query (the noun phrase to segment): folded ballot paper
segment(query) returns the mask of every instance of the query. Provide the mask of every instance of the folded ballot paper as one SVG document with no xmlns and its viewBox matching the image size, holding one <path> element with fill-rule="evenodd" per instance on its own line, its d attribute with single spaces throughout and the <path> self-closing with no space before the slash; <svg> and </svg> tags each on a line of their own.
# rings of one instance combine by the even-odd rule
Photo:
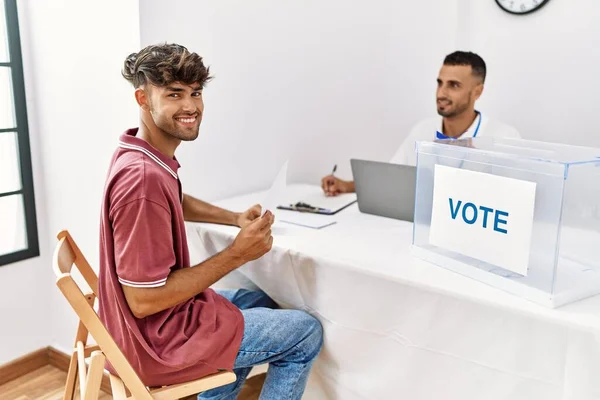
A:
<svg viewBox="0 0 600 400">
<path fill-rule="evenodd" d="M 276 209 L 278 204 L 284 199 L 286 195 L 287 179 L 287 175 L 288 161 L 286 161 L 281 168 L 272 185 L 269 191 L 267 193 L 262 203 L 261 201 L 262 211 L 262 215 L 264 215 L 268 209 L 269 210 L 274 213 Z"/>
</svg>

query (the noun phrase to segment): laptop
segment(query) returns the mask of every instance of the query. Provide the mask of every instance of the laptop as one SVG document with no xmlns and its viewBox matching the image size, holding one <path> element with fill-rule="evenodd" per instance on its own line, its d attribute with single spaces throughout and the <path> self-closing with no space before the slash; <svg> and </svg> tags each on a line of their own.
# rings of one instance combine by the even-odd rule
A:
<svg viewBox="0 0 600 400">
<path fill-rule="evenodd" d="M 415 193 L 416 185 L 416 167 L 412 166 L 355 159 L 351 159 L 351 164 L 359 210 L 364 213 L 407 221 L 414 222 Z"/>
</svg>

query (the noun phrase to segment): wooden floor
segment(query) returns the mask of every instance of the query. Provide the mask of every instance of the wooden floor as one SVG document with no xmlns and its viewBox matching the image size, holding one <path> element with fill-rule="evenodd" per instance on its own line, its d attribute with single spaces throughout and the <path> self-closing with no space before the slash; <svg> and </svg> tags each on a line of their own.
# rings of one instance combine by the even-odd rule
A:
<svg viewBox="0 0 600 400">
<path fill-rule="evenodd" d="M 66 372 L 49 365 L 43 367 L 5 384 L 0 386 L 0 400 L 58 400 L 62 399 L 64 385 L 67 376 Z M 237 400 L 257 400 L 265 378 L 265 374 L 259 374 L 247 380 Z M 102 391 L 99 400 L 105 400 L 113 398 Z"/>
<path fill-rule="evenodd" d="M 32 400 L 36 399 L 53 400 L 58 400 L 62 399 L 64 384 L 66 380 L 67 376 L 66 372 L 47 364 L 46 366 L 22 376 L 12 381 L 0 386 L 0 400 Z M 111 396 L 101 392 L 100 400 L 111 399 Z"/>
</svg>

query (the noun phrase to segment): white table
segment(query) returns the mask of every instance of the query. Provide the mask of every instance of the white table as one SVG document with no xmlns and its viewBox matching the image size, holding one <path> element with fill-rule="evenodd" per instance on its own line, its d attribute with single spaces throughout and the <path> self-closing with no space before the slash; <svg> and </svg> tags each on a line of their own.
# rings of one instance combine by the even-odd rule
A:
<svg viewBox="0 0 600 400">
<path fill-rule="evenodd" d="M 334 216 L 322 218 L 335 220 L 337 224 L 318 230 L 276 222 L 273 227 L 274 245 L 272 251 L 257 261 L 247 264 L 220 282 L 221 287 L 259 287 L 283 306 L 306 310 L 318 318 L 325 329 L 325 346 L 314 367 L 306 398 L 324 399 L 497 400 L 577 400 L 600 399 L 600 295 L 557 309 L 548 309 L 410 256 L 412 223 L 362 214 L 355 204 Z M 223 249 L 230 244 L 239 230 L 234 227 L 193 223 L 188 225 L 188 239 L 193 262 L 197 262 Z M 241 211 L 260 201 L 264 193 L 254 193 L 219 202 L 220 206 Z M 294 185 L 289 189 L 298 193 L 318 191 L 318 186 Z M 277 210 L 275 218 L 282 219 L 288 211 Z"/>
</svg>

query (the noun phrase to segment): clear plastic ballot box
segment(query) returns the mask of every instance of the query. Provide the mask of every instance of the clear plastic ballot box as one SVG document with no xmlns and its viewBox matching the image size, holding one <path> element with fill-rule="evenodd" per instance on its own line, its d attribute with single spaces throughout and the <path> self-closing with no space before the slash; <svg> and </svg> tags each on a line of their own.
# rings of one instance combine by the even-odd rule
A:
<svg viewBox="0 0 600 400">
<path fill-rule="evenodd" d="M 548 307 L 556 307 L 600 293 L 600 149 L 515 139 L 483 138 L 417 143 L 417 178 L 412 252 L 417 257 Z"/>
</svg>

